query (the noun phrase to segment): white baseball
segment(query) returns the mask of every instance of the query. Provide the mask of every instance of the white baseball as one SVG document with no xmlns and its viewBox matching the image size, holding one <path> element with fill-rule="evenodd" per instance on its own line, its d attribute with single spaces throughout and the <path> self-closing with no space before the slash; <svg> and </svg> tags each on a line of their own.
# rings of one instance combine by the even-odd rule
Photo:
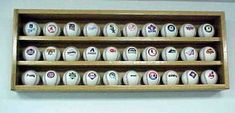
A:
<svg viewBox="0 0 235 113">
<path fill-rule="evenodd" d="M 61 57 L 61 53 L 59 49 L 53 46 L 50 46 L 46 48 L 43 53 L 43 59 L 47 61 L 58 61 L 60 58 Z"/>
<path fill-rule="evenodd" d="M 214 29 L 213 25 L 207 23 L 202 25 L 201 25 L 198 30 L 198 35 L 201 37 L 213 37 L 215 33 L 215 29 Z"/>
<path fill-rule="evenodd" d="M 180 36 L 183 37 L 195 37 L 196 35 L 196 27 L 195 29 L 194 25 L 190 24 L 183 24 L 180 28 Z"/>
<path fill-rule="evenodd" d="M 153 70 L 149 70 L 146 72 L 145 73 L 143 76 L 143 83 L 146 85 L 158 85 L 160 82 L 160 78 L 161 78 L 157 71 Z"/>
<path fill-rule="evenodd" d="M 80 56 L 80 52 L 79 51 L 76 47 L 71 46 L 66 48 L 65 48 L 63 52 L 63 59 L 66 61 L 75 61 L 79 60 Z"/>
<path fill-rule="evenodd" d="M 214 48 L 208 46 L 203 48 L 200 50 L 199 56 L 202 61 L 214 61 L 216 58 L 216 52 Z"/>
<path fill-rule="evenodd" d="M 140 54 L 137 48 L 132 46 L 130 46 L 126 48 L 123 50 L 123 59 L 126 61 L 135 61 L 139 60 L 140 56 Z"/>
<path fill-rule="evenodd" d="M 161 33 L 162 37 L 175 37 L 178 35 L 178 31 L 177 27 L 173 24 L 171 23 L 166 23 L 168 24 L 164 24 L 161 29 Z"/>
<path fill-rule="evenodd" d="M 89 61 L 96 61 L 100 59 L 101 55 L 99 49 L 95 47 L 89 46 L 91 47 L 86 48 L 83 52 L 83 56 L 84 60 Z"/>
<path fill-rule="evenodd" d="M 52 22 L 48 22 L 48 23 L 44 25 L 43 30 L 43 34 L 46 36 L 59 36 L 61 32 L 61 28 L 56 24 L 58 23 Z"/>
<path fill-rule="evenodd" d="M 158 50 L 154 47 L 146 47 L 142 52 L 142 54 L 141 55 L 143 60 L 146 61 L 154 61 L 159 60 L 159 54 Z"/>
<path fill-rule="evenodd" d="M 98 73 L 95 71 L 91 70 L 86 72 L 85 72 L 83 76 L 83 81 L 84 85 L 90 85 L 88 86 L 93 85 L 98 85 L 100 82 L 100 77 Z"/>
<path fill-rule="evenodd" d="M 105 72 L 103 78 L 103 83 L 106 85 L 118 85 L 119 83 L 119 76 L 117 72 L 113 70 L 112 70 Z"/>
<path fill-rule="evenodd" d="M 169 46 L 169 47 L 164 48 L 161 54 L 163 60 L 166 61 L 177 61 L 179 56 L 179 54 L 176 48 L 172 47 Z"/>
<path fill-rule="evenodd" d="M 154 37 L 158 36 L 159 32 L 159 30 L 157 26 L 158 25 L 156 25 L 153 23 L 148 23 L 143 26 L 141 31 L 143 36 L 146 37 Z"/>
<path fill-rule="evenodd" d="M 36 36 L 40 35 L 41 31 L 41 27 L 35 22 L 27 22 L 24 26 L 23 31 L 26 36 Z"/>
<path fill-rule="evenodd" d="M 60 81 L 60 76 L 57 72 L 53 70 L 50 70 L 48 71 L 44 74 L 42 78 L 44 86 L 45 85 L 58 85 Z"/>
<path fill-rule="evenodd" d="M 90 37 L 95 36 L 99 36 L 101 31 L 100 32 L 100 27 L 95 23 L 88 23 L 84 26 L 83 31 L 84 36 Z"/>
<path fill-rule="evenodd" d="M 213 70 L 207 70 L 203 71 L 200 77 L 202 83 L 205 84 L 216 84 L 218 80 L 218 76 L 216 72 Z"/>
<path fill-rule="evenodd" d="M 140 31 L 138 27 L 135 23 L 127 23 L 123 28 L 123 35 L 126 37 L 134 37 L 139 36 L 139 31 Z"/>
<path fill-rule="evenodd" d="M 27 61 L 38 61 L 40 59 L 41 55 L 41 53 L 37 47 L 33 46 L 29 46 L 25 48 L 23 52 L 23 58 Z"/>
<path fill-rule="evenodd" d="M 175 85 L 179 84 L 180 76 L 176 73 L 178 72 L 171 70 L 169 70 L 165 72 L 164 73 L 162 77 L 163 84 L 168 85 Z"/>
<path fill-rule="evenodd" d="M 192 47 L 186 47 L 182 49 L 181 54 L 181 59 L 184 61 L 196 61 L 198 57 L 198 53 L 196 49 Z"/>
<path fill-rule="evenodd" d="M 103 31 L 104 36 L 109 37 L 116 37 L 121 35 L 121 33 L 119 27 L 118 28 L 117 24 L 113 23 L 108 23 L 104 26 Z"/>
<path fill-rule="evenodd" d="M 104 60 L 107 61 L 115 61 L 120 60 L 120 53 L 117 48 L 113 47 L 108 47 L 103 50 L 103 55 L 102 55 Z"/>
<path fill-rule="evenodd" d="M 181 77 L 182 83 L 186 85 L 193 85 L 198 84 L 199 80 L 199 76 L 196 71 L 192 70 L 188 70 L 184 72 Z"/>
<path fill-rule="evenodd" d="M 37 85 L 39 83 L 40 79 L 40 77 L 36 71 L 32 70 L 27 70 L 29 71 L 24 72 L 21 77 L 22 83 L 25 85 Z"/>
<path fill-rule="evenodd" d="M 64 35 L 67 36 L 79 36 L 81 31 L 80 27 L 77 23 L 73 22 L 68 22 L 70 23 L 65 24 L 63 30 Z"/>
<path fill-rule="evenodd" d="M 128 71 L 127 71 L 123 77 L 123 83 L 126 85 L 136 85 L 140 84 L 140 78 L 139 74 L 135 71 L 134 70 L 130 70 Z"/>
<path fill-rule="evenodd" d="M 80 76 L 78 72 L 74 70 L 69 70 L 65 72 L 63 76 L 63 83 L 66 85 L 75 85 L 79 84 L 80 80 Z"/>
</svg>

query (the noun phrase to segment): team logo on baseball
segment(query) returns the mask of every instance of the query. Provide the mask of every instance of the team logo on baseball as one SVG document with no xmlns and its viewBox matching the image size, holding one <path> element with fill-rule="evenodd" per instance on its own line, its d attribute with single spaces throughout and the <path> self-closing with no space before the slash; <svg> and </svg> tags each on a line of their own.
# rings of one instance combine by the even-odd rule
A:
<svg viewBox="0 0 235 113">
<path fill-rule="evenodd" d="M 214 71 L 211 71 L 208 76 L 209 79 L 213 79 L 215 76 L 215 75 Z"/>
<path fill-rule="evenodd" d="M 156 80 L 157 78 L 157 73 L 153 72 L 151 72 L 148 74 L 150 79 L 152 80 Z"/>
<path fill-rule="evenodd" d="M 111 24 L 110 23 L 109 28 L 112 33 L 116 33 L 116 31 L 113 25 Z"/>
<path fill-rule="evenodd" d="M 91 80 L 95 79 L 97 75 L 94 73 L 92 72 L 88 74 L 88 76 Z"/>
<path fill-rule="evenodd" d="M 31 77 L 35 78 L 37 76 L 34 74 L 28 74 L 25 76 L 29 77 Z"/>
<path fill-rule="evenodd" d="M 206 25 L 204 28 L 205 31 L 209 33 L 213 31 L 211 30 L 213 30 L 211 25 Z"/>
<path fill-rule="evenodd" d="M 95 48 L 91 48 L 88 53 L 89 54 L 97 54 L 97 51 L 96 53 Z"/>
<path fill-rule="evenodd" d="M 168 78 L 169 77 L 177 78 L 178 76 L 174 74 L 168 74 Z"/>
<path fill-rule="evenodd" d="M 176 28 L 175 27 L 174 25 L 169 25 L 167 28 L 170 32 L 174 32 Z"/>
<path fill-rule="evenodd" d="M 147 32 L 151 33 L 152 32 L 156 32 L 156 26 L 155 26 L 152 24 L 151 24 L 146 28 L 148 29 Z"/>
<path fill-rule="evenodd" d="M 187 31 L 188 30 L 193 30 L 195 28 L 193 26 L 189 25 L 185 27 Z"/>
<path fill-rule="evenodd" d="M 30 33 L 36 30 L 37 29 L 35 29 L 33 24 L 29 24 L 29 26 L 27 30 L 28 33 Z"/>
<path fill-rule="evenodd" d="M 130 77 L 137 77 L 137 75 L 133 74 L 131 74 Z"/>
<path fill-rule="evenodd" d="M 195 53 L 194 49 L 190 49 L 189 51 L 186 51 L 186 54 L 190 56 L 194 55 Z"/>
<path fill-rule="evenodd" d="M 54 25 L 50 25 L 47 27 L 47 31 L 50 33 L 55 33 L 56 31 L 56 26 Z"/>
<path fill-rule="evenodd" d="M 56 49 L 48 49 L 46 50 L 48 55 L 53 55 L 55 53 Z"/>
<path fill-rule="evenodd" d="M 48 78 L 53 78 L 55 75 L 55 73 L 53 72 L 48 72 L 47 75 Z"/>
<path fill-rule="evenodd" d="M 90 25 L 89 27 L 88 25 L 88 30 L 94 30 L 98 28 L 94 25 Z"/>
<path fill-rule="evenodd" d="M 148 49 L 148 54 L 151 56 L 156 56 L 157 54 L 157 50 L 153 48 L 149 48 L 151 49 Z"/>
<path fill-rule="evenodd" d="M 193 77 L 194 78 L 198 75 L 193 71 L 192 70 L 189 74 L 189 76 Z"/>
<path fill-rule="evenodd" d="M 111 48 L 108 50 L 112 53 L 117 52 L 117 50 L 113 48 Z"/>
<path fill-rule="evenodd" d="M 75 31 L 75 24 L 69 24 L 69 30 Z"/>
<path fill-rule="evenodd" d="M 216 52 L 211 48 L 207 49 L 206 52 L 208 54 L 212 54 Z"/>
<path fill-rule="evenodd" d="M 73 56 L 77 54 L 77 52 L 73 49 L 68 49 L 70 50 L 66 50 L 68 51 L 66 52 L 69 56 Z"/>
<path fill-rule="evenodd" d="M 175 49 L 171 49 L 167 52 L 170 53 L 176 53 L 176 50 Z"/>
<path fill-rule="evenodd" d="M 131 31 L 135 31 L 137 28 L 138 27 L 134 24 L 128 24 L 127 28 Z"/>
<path fill-rule="evenodd" d="M 71 79 L 75 79 L 77 77 L 76 73 L 72 72 L 71 73 L 70 71 L 69 76 Z"/>
<path fill-rule="evenodd" d="M 136 54 L 137 52 L 138 51 L 134 48 L 129 48 L 128 50 L 128 54 Z"/>
<path fill-rule="evenodd" d="M 109 73 L 109 77 L 112 79 L 116 79 L 116 74 L 114 72 L 110 72 L 112 73 Z"/>
<path fill-rule="evenodd" d="M 26 51 L 27 55 L 33 55 L 35 52 L 35 50 L 31 48 Z"/>
</svg>

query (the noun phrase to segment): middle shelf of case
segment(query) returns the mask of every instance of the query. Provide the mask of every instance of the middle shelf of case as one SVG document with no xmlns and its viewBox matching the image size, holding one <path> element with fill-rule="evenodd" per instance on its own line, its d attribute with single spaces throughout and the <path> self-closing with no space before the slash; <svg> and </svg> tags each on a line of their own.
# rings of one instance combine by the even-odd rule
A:
<svg viewBox="0 0 235 113">
<path fill-rule="evenodd" d="M 55 66 L 66 66 L 87 67 L 97 67 L 95 66 L 104 67 L 129 67 L 127 66 L 136 67 L 144 67 L 148 66 L 163 67 L 173 67 L 177 66 L 181 67 L 188 66 L 193 66 L 197 67 L 202 66 L 218 66 L 222 65 L 222 62 L 220 61 L 71 61 L 73 62 L 69 61 L 18 61 L 17 64 L 19 66 L 29 66 L 33 67 L 33 66 L 37 67 L 44 66 L 42 67 Z"/>
</svg>

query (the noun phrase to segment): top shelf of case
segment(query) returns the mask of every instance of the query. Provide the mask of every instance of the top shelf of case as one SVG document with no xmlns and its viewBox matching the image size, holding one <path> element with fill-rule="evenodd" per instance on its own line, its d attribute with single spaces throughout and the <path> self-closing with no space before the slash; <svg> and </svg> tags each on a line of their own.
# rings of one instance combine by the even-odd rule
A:
<svg viewBox="0 0 235 113">
<path fill-rule="evenodd" d="M 104 36 L 96 37 L 88 37 L 80 36 L 76 37 L 60 36 L 52 36 L 54 37 L 48 36 L 19 36 L 19 40 L 22 41 L 43 41 L 62 42 L 99 42 L 120 42 L 118 43 L 125 42 L 137 42 L 135 43 L 142 42 L 140 43 L 148 42 L 152 42 L 150 43 L 157 42 L 165 42 L 188 43 L 195 43 L 199 42 L 202 43 L 215 42 L 219 42 L 221 41 L 220 37 L 212 37 L 208 38 L 196 37 L 189 38 L 185 37 L 102 37 Z"/>
</svg>

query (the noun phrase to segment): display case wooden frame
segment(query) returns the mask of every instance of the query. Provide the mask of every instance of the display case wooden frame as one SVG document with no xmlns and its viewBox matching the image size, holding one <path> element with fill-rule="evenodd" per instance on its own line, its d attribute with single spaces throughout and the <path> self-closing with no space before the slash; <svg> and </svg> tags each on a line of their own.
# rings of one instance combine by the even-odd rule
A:
<svg viewBox="0 0 235 113">
<path fill-rule="evenodd" d="M 13 47 L 12 76 L 11 89 L 18 91 L 169 91 L 182 90 L 180 91 L 189 90 L 220 90 L 229 88 L 227 60 L 227 51 L 224 12 L 220 12 L 178 11 L 145 11 L 111 10 L 53 10 L 21 9 L 17 9 L 14 11 L 13 34 Z M 88 69 L 95 69 L 101 74 L 108 69 L 116 69 L 122 73 L 123 73 L 129 69 L 135 69 L 139 72 L 142 73 L 148 69 L 156 69 L 161 73 L 169 69 L 174 69 L 181 73 L 186 69 L 192 69 L 192 67 L 200 72 L 205 69 L 215 69 L 219 75 L 219 79 L 218 84 L 210 85 L 199 84 L 197 85 L 145 85 L 129 86 L 125 85 L 107 86 L 103 85 L 91 86 L 80 85 L 72 86 L 61 85 L 55 86 L 38 85 L 34 86 L 28 86 L 22 85 L 20 77 L 23 71 L 30 69 L 34 69 L 44 71 L 49 68 L 57 70 L 61 73 L 67 69 L 78 69 L 82 72 Z M 152 45 L 161 49 L 169 44 L 181 49 L 186 46 L 193 46 L 198 49 L 208 45 L 216 48 L 218 56 L 216 61 L 136 61 L 95 61 L 91 62 L 85 61 L 73 61 L 75 62 L 57 61 L 52 62 L 46 61 L 24 61 L 22 58 L 22 49 L 28 45 L 33 45 L 40 46 L 41 48 L 51 45 L 57 46 L 61 49 L 70 45 L 78 45 L 82 49 L 88 45 L 94 45 L 102 49 L 107 46 L 113 45 L 121 49 L 131 44 L 142 49 L 147 46 Z M 121 27 L 128 22 L 134 22 L 140 26 L 149 22 L 153 22 L 161 26 L 165 23 L 171 22 L 176 24 L 178 26 L 187 23 L 191 23 L 197 26 L 204 23 L 211 23 L 215 28 L 216 32 L 215 37 L 209 38 L 205 38 L 195 37 L 191 38 L 181 37 L 172 37 L 168 38 L 159 36 L 160 37 L 149 37 L 151 38 L 143 37 L 114 37 L 116 38 L 99 36 L 100 37 L 86 37 L 82 36 L 74 37 L 58 36 L 54 37 L 42 36 L 23 36 L 22 29 L 23 25 L 29 21 L 37 21 L 41 26 L 47 22 L 54 21 L 60 24 L 61 26 L 67 22 L 72 21 L 76 21 L 82 26 L 86 23 L 91 22 L 95 22 L 102 27 L 105 23 L 112 22 L 116 22 Z"/>
</svg>

